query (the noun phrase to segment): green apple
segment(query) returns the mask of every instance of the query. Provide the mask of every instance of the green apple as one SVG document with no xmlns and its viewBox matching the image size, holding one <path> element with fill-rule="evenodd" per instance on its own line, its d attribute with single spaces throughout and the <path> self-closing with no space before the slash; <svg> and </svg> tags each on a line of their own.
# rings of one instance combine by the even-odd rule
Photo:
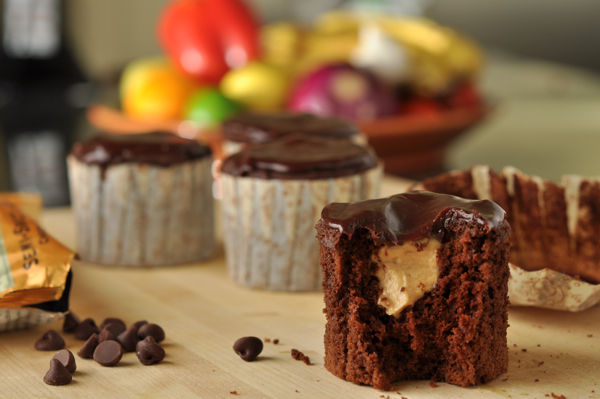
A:
<svg viewBox="0 0 600 399">
<path fill-rule="evenodd" d="M 201 128 L 211 128 L 216 126 L 229 117 L 239 112 L 243 109 L 240 105 L 226 97 L 216 88 L 206 88 L 196 91 L 191 95 L 184 108 L 184 119 L 197 123 Z"/>
</svg>

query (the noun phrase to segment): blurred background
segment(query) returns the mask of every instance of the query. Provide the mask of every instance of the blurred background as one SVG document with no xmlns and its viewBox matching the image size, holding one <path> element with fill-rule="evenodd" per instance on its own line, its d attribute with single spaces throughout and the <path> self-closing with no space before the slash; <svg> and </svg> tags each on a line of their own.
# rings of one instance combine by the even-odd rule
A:
<svg viewBox="0 0 600 399">
<path fill-rule="evenodd" d="M 488 119 L 452 142 L 445 156 L 445 169 L 467 168 L 480 162 L 498 169 L 510 164 L 527 173 L 558 181 L 563 174 L 600 175 L 600 164 L 596 151 L 600 146 L 600 52 L 600 2 L 581 0 L 564 1 L 530 0 L 526 2 L 515 0 L 480 1 L 476 0 L 362 0 L 350 1 L 328 0 L 247 0 L 263 23 L 287 19 L 310 24 L 321 13 L 336 7 L 353 8 L 359 7 L 393 13 L 427 17 L 461 32 L 478 42 L 484 50 L 486 61 L 478 80 L 482 93 L 495 107 Z M 1 0 L 3 51 L 0 61 L 0 190 L 42 191 L 47 205 L 62 205 L 68 203 L 68 196 L 64 158 L 73 142 L 94 131 L 84 119 L 85 108 L 94 101 L 119 108 L 118 84 L 122 71 L 129 62 L 140 58 L 163 54 L 156 37 L 156 23 L 168 0 Z M 60 52 L 60 60 L 41 69 L 13 62 L 17 59 L 41 58 L 54 51 Z M 42 20 L 32 31 L 31 22 Z M 51 84 L 43 78 L 52 75 Z"/>
</svg>

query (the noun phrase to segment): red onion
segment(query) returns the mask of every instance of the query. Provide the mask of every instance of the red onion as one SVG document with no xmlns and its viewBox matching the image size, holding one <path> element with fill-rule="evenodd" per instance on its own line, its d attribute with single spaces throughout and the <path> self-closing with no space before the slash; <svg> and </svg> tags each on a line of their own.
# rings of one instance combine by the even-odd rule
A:
<svg viewBox="0 0 600 399">
<path fill-rule="evenodd" d="M 392 88 L 383 83 L 368 71 L 356 68 L 347 64 L 327 66 L 311 73 L 302 79 L 295 88 L 290 99 L 289 108 L 294 111 L 311 113 L 324 116 L 330 116 L 358 120 L 365 120 L 374 119 L 394 114 L 398 108 Z"/>
</svg>

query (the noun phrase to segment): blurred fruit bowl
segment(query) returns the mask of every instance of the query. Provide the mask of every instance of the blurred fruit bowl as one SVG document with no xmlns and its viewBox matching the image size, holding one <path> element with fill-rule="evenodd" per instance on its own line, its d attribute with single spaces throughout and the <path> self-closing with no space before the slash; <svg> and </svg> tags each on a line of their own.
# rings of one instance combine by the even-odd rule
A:
<svg viewBox="0 0 600 399">
<path fill-rule="evenodd" d="M 486 103 L 473 106 L 447 110 L 434 115 L 421 114 L 392 116 L 369 121 L 357 121 L 356 123 L 367 136 L 370 144 L 385 164 L 385 172 L 410 177 L 419 177 L 434 174 L 444 169 L 444 165 L 446 150 L 450 142 L 484 120 L 494 108 Z"/>
</svg>

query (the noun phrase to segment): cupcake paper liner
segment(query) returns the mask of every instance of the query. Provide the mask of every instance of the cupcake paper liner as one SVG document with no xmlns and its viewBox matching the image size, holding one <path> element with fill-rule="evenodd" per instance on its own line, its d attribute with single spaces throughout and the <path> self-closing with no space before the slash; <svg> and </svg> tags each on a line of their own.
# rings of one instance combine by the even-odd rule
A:
<svg viewBox="0 0 600 399">
<path fill-rule="evenodd" d="M 215 251 L 213 201 L 211 191 L 212 180 L 210 170 L 212 161 L 210 157 L 166 167 L 135 163 L 125 163 L 108 167 L 104 172 L 100 166 L 81 162 L 71 156 L 68 160 L 72 202 L 77 224 L 78 251 L 83 260 L 94 263 L 127 266 L 156 266 L 196 262 L 212 257 Z"/>
<path fill-rule="evenodd" d="M 8 308 L 0 309 L 0 332 L 4 332 L 31 328 L 35 326 L 59 320 L 63 318 L 66 313 L 51 312 L 29 307 L 20 307 L 16 308 Z"/>
<path fill-rule="evenodd" d="M 524 306 L 531 306 L 559 310 L 563 310 L 575 312 L 585 310 L 600 303 L 600 286 L 588 283 L 550 269 L 529 272 L 509 263 L 510 268 L 509 289 L 509 297 L 511 305 Z"/>
<path fill-rule="evenodd" d="M 240 285 L 271 290 L 296 291 L 320 291 L 322 277 L 319 264 L 319 247 L 314 227 L 319 219 L 323 207 L 330 202 L 351 202 L 377 197 L 382 174 L 382 164 L 375 168 L 354 176 L 317 180 L 270 180 L 248 177 L 236 177 L 226 174 L 222 174 L 224 241 L 229 276 Z"/>
</svg>

